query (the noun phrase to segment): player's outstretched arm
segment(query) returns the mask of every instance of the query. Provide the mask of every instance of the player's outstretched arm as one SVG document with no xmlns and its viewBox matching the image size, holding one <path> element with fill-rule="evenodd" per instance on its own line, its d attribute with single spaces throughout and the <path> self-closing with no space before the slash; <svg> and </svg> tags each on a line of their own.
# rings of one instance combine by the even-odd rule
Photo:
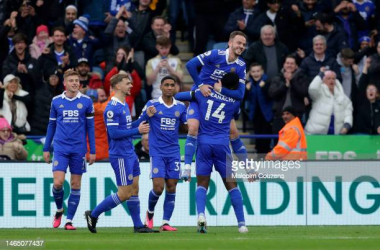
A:
<svg viewBox="0 0 380 250">
<path fill-rule="evenodd" d="M 221 94 L 222 94 L 229 97 L 234 98 L 236 100 L 242 100 L 244 98 L 245 88 L 245 84 L 242 83 L 240 79 L 239 81 L 239 86 L 237 90 L 232 90 L 225 88 L 222 87 L 221 90 Z"/>
<path fill-rule="evenodd" d="M 130 137 L 134 135 L 140 135 L 139 130 L 138 128 L 134 128 L 126 130 L 120 130 L 115 126 L 108 126 L 107 128 L 109 135 L 111 139 L 120 139 Z"/>
<path fill-rule="evenodd" d="M 182 101 L 191 101 L 195 100 L 195 92 L 193 91 L 188 91 L 186 92 L 180 92 L 175 95 L 175 99 Z"/>
<path fill-rule="evenodd" d="M 202 65 L 198 58 L 196 57 L 193 58 L 187 62 L 186 67 L 194 82 L 194 83 L 197 87 L 201 84 L 201 80 L 198 74 L 198 68 L 202 66 Z"/>
</svg>

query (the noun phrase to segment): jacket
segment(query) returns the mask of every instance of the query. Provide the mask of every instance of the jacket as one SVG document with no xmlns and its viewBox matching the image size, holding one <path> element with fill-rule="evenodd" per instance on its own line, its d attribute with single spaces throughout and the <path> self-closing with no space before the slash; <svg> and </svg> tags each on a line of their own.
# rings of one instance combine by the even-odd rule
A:
<svg viewBox="0 0 380 250">
<path fill-rule="evenodd" d="M 353 122 L 353 110 L 352 103 L 348 97 L 344 94 L 343 87 L 337 79 L 334 88 L 334 94 L 331 93 L 326 84 L 324 84 L 322 79 L 318 74 L 309 87 L 309 94 L 312 100 L 312 107 L 309 118 L 305 128 L 306 134 L 327 134 L 331 119 L 331 115 L 334 114 L 334 128 L 335 134 L 339 134 L 344 125 L 347 124 L 352 128 Z"/>
<path fill-rule="evenodd" d="M 255 114 L 256 108 L 258 109 L 260 108 L 264 116 L 266 121 L 268 122 L 272 121 L 273 117 L 272 108 L 272 101 L 268 95 L 268 89 L 267 85 L 270 83 L 266 83 L 266 84 L 263 88 L 259 86 L 259 84 L 262 80 L 263 78 L 256 82 L 251 76 L 249 80 L 251 84 L 251 88 L 247 93 L 248 111 L 249 109 L 248 117 L 249 115 L 249 120 L 253 120 Z"/>
<path fill-rule="evenodd" d="M 30 132 L 31 128 L 27 120 L 28 114 L 27 105 L 25 105 L 25 103 L 21 101 L 16 99 L 18 97 L 14 97 L 16 106 L 16 119 L 15 124 L 11 125 L 20 128 L 26 127 L 25 128 L 26 132 Z M 3 115 L 7 120 L 7 121 L 11 124 L 12 120 L 13 116 L 11 112 L 11 109 L 9 104 L 10 100 L 6 92 L 4 90 L 3 94 L 3 98 L 2 108 L 0 108 L 0 115 Z M 29 95 L 29 93 L 21 89 L 19 89 L 15 92 L 15 96 L 24 97 Z"/>
<path fill-rule="evenodd" d="M 28 153 L 24 147 L 22 142 L 19 136 L 15 133 L 11 133 L 10 137 L 5 143 L 4 141 L 0 139 L 0 159 L 3 158 L 8 158 L 8 157 L 12 160 L 26 160 L 27 158 Z M 17 149 L 14 148 L 17 147 Z"/>
<path fill-rule="evenodd" d="M 273 110 L 275 117 L 281 117 L 284 106 L 287 96 L 287 92 L 290 91 L 290 98 L 292 106 L 300 117 L 305 111 L 304 98 L 308 96 L 308 87 L 309 83 L 307 77 L 301 72 L 295 72 L 290 82 L 290 87 L 286 87 L 286 81 L 284 77 L 282 71 L 279 75 L 272 79 L 269 89 L 269 95 L 273 100 Z"/>
<path fill-rule="evenodd" d="M 104 110 L 105 110 L 108 103 L 108 101 L 107 101 L 103 103 L 98 102 L 94 103 L 94 111 L 95 109 L 94 116 L 95 137 L 96 159 L 97 160 L 102 160 L 108 158 L 109 158 L 109 153 L 108 151 L 109 149 L 107 136 L 106 127 L 103 116 Z M 87 149 L 88 147 L 87 154 L 87 158 L 89 158 L 89 154 L 90 150 L 89 143 L 87 143 Z"/>
<path fill-rule="evenodd" d="M 274 147 L 272 151 L 267 154 L 266 160 L 303 160 L 307 159 L 307 145 L 306 138 L 301 122 L 298 117 L 296 117 L 289 122 L 280 130 L 278 144 Z"/>
</svg>

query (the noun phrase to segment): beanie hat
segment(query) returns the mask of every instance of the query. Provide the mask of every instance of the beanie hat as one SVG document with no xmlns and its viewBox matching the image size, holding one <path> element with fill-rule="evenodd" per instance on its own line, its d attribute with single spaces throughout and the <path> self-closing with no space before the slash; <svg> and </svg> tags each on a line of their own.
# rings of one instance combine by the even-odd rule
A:
<svg viewBox="0 0 380 250">
<path fill-rule="evenodd" d="M 12 74 L 8 74 L 4 79 L 3 81 L 4 87 L 5 88 L 8 86 L 9 82 L 13 80 L 14 79 L 15 79 L 19 82 L 17 83 L 20 84 L 20 78 L 19 78 L 16 76 Z"/>
<path fill-rule="evenodd" d="M 287 112 L 291 114 L 296 117 L 297 115 L 296 111 L 295 111 L 294 107 L 290 106 L 288 106 L 284 108 L 282 112 L 285 113 L 283 112 Z"/>
<path fill-rule="evenodd" d="M 9 123 L 6 119 L 7 118 L 1 117 L 0 118 L 0 130 L 2 130 L 6 128 L 12 131 L 12 129 Z"/>
<path fill-rule="evenodd" d="M 47 33 L 48 34 L 49 34 L 48 27 L 45 25 L 41 25 L 37 27 L 36 33 L 38 36 L 39 33 L 43 31 Z"/>
<path fill-rule="evenodd" d="M 362 43 L 363 41 L 368 42 L 372 41 L 371 40 L 370 37 L 367 36 L 363 36 L 359 38 L 359 42 Z"/>
<path fill-rule="evenodd" d="M 84 15 L 85 16 L 81 16 L 77 19 L 76 20 L 75 19 L 73 23 L 79 26 L 85 31 L 87 32 L 88 30 L 89 21 L 88 16 Z"/>
</svg>

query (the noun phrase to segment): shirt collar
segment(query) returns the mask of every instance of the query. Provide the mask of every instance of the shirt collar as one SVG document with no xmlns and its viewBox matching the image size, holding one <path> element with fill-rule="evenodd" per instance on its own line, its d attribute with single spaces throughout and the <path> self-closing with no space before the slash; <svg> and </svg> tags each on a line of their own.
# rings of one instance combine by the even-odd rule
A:
<svg viewBox="0 0 380 250">
<path fill-rule="evenodd" d="M 125 105 L 125 101 L 124 103 L 119 100 L 119 99 L 114 96 L 110 99 L 113 100 L 123 105 Z"/>
<path fill-rule="evenodd" d="M 324 56 L 321 60 L 317 59 L 317 58 L 314 53 L 314 57 L 317 62 L 323 62 L 325 60 L 326 56 L 326 54 L 324 54 Z"/>
<path fill-rule="evenodd" d="M 78 98 L 79 99 L 82 95 L 82 94 L 79 90 L 77 94 L 74 98 L 71 98 L 71 99 L 66 96 L 66 92 L 68 91 L 64 91 L 62 94 L 62 99 L 66 99 L 70 101 L 72 101 Z"/>
<path fill-rule="evenodd" d="M 227 48 L 226 51 L 226 63 L 229 64 L 238 63 L 236 62 L 240 59 L 238 58 L 234 61 L 230 62 L 228 61 L 229 55 L 229 48 Z"/>
<path fill-rule="evenodd" d="M 173 96 L 173 101 L 172 105 L 168 106 L 163 100 L 162 96 L 161 95 L 158 99 L 159 103 L 164 105 L 169 108 L 174 107 L 172 106 L 177 105 L 177 101 Z"/>
</svg>

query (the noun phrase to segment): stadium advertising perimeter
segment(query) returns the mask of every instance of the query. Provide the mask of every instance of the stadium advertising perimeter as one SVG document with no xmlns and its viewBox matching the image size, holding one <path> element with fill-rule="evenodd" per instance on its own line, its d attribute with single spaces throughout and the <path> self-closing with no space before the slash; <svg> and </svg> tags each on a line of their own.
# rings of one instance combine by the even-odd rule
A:
<svg viewBox="0 0 380 250">
<path fill-rule="evenodd" d="M 380 184 L 379 171 L 372 175 L 364 169 L 378 169 L 378 162 L 372 161 L 345 161 L 338 162 L 325 161 L 321 162 L 303 162 L 301 166 L 304 175 L 294 176 L 294 181 L 283 179 L 265 179 L 255 183 L 238 182 L 243 196 L 247 225 L 251 226 L 262 225 L 380 225 Z M 3 163 L 1 167 L 0 188 L 0 228 L 46 227 L 50 229 L 53 213 L 55 208 L 51 190 L 53 182 L 50 165 L 42 163 Z M 107 163 L 96 163 L 88 167 L 87 172 L 83 177 L 81 193 L 81 201 L 74 219 L 75 225 L 79 227 L 86 227 L 82 214 L 85 210 L 94 208 L 102 199 L 117 190 L 111 166 Z M 228 195 L 218 174 L 213 172 L 209 190 L 207 196 L 206 214 L 209 226 L 236 226 L 236 219 Z M 176 206 L 171 222 L 177 226 L 194 226 L 196 222 L 196 211 L 195 200 L 196 180 L 194 177 L 191 183 L 179 183 L 177 190 L 177 199 Z M 128 227 L 133 226 L 125 204 L 111 211 L 107 212 L 100 217 L 98 227 Z M 140 194 L 142 217 L 147 208 L 148 194 L 152 187 L 149 177 L 150 168 L 149 163 L 141 163 Z M 334 170 L 347 169 L 351 174 L 349 180 Z M 65 183 L 65 203 L 67 203 L 69 192 L 69 184 L 68 179 Z M 157 209 L 155 217 L 158 223 L 162 217 L 162 209 Z M 157 208 L 161 208 L 164 199 L 160 199 Z"/>
</svg>

